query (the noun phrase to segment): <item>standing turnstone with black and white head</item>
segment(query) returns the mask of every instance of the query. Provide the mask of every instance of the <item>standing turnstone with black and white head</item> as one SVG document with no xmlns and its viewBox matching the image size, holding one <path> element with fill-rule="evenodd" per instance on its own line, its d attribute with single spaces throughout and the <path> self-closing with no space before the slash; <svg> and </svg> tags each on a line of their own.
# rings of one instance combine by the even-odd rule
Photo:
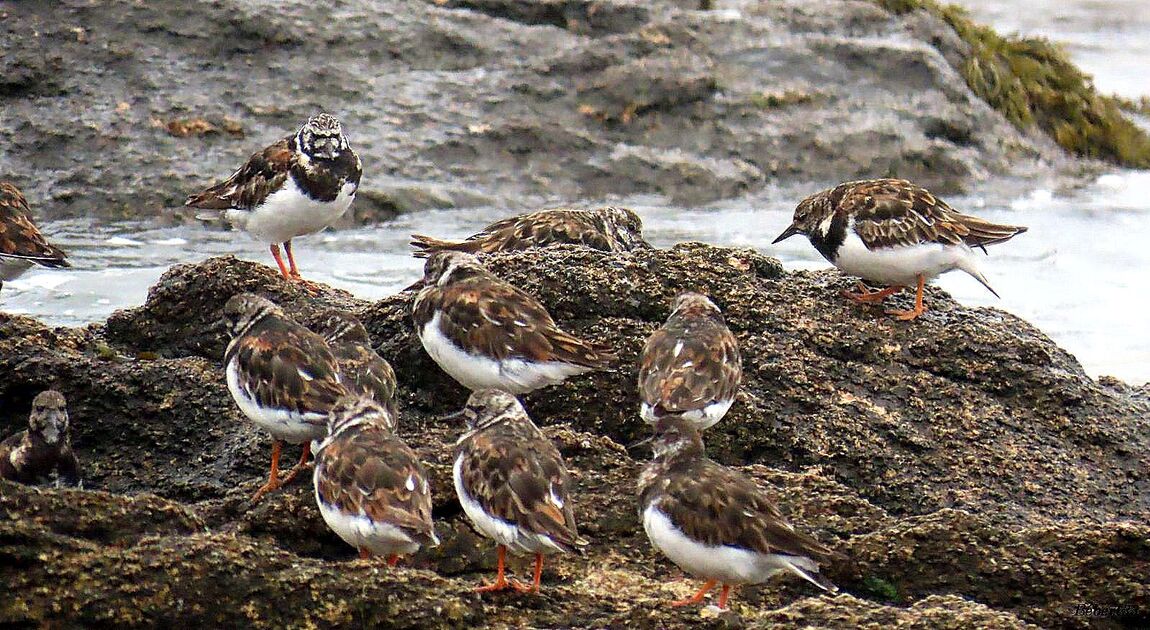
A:
<svg viewBox="0 0 1150 630">
<path fill-rule="evenodd" d="M 329 434 L 316 449 L 313 480 L 317 504 L 326 523 L 342 539 L 359 550 L 361 558 L 379 555 L 386 557 L 389 565 L 394 566 L 399 556 L 413 554 L 422 546 L 439 545 L 432 519 L 432 505 L 427 473 L 416 455 L 401 439 L 394 435 L 395 419 L 388 411 L 370 398 L 353 395 L 339 400 L 329 414 Z"/>
<path fill-rule="evenodd" d="M 726 325 L 721 311 L 708 297 L 697 293 L 684 292 L 675 299 L 672 313 L 664 325 L 648 338 L 640 358 L 639 387 L 642 418 L 653 425 L 667 415 L 677 415 L 689 421 L 701 430 L 712 426 L 723 418 L 733 403 L 741 378 L 741 361 L 736 339 Z"/>
<path fill-rule="evenodd" d="M 51 268 L 70 267 L 65 254 L 61 249 L 48 243 L 32 220 L 29 206 L 23 194 L 12 183 L 0 182 L 0 289 L 4 282 L 15 279 L 36 264 Z"/>
<path fill-rule="evenodd" d="M 273 438 L 272 462 L 268 482 L 257 491 L 252 501 L 294 479 L 307 463 L 311 442 L 327 435 L 328 413 L 337 400 L 350 392 L 341 384 L 336 361 L 323 338 L 288 318 L 279 307 L 267 299 L 251 294 L 238 294 L 227 301 L 224 308 L 224 318 L 233 337 L 226 350 L 224 358 L 228 388 L 240 409 L 253 423 L 271 433 Z M 304 445 L 300 461 L 284 479 L 279 479 L 279 459 L 283 442 Z"/>
<path fill-rule="evenodd" d="M 879 179 L 849 182 L 807 197 L 796 208 L 792 224 L 772 242 L 777 243 L 796 234 L 804 234 L 821 254 L 843 272 L 887 287 L 873 292 L 860 282 L 858 292 L 844 292 L 845 296 L 859 303 L 880 303 L 888 296 L 910 286 L 918 286 L 913 310 L 887 312 L 901 320 L 913 320 L 926 311 L 922 301 L 925 282 L 943 273 L 957 269 L 965 271 L 998 297 L 976 265 L 973 249 L 1006 241 L 1025 231 L 1026 227 L 996 224 L 958 212 L 926 190 L 906 180 Z"/>
<path fill-rule="evenodd" d="M 707 458 L 699 431 L 682 418 L 668 417 L 659 422 L 658 434 L 653 440 L 654 458 L 641 472 L 639 482 L 639 515 L 652 545 L 684 571 L 707 581 L 693 597 L 673 602 L 673 607 L 698 603 L 717 583 L 723 586 L 717 606 L 726 608 L 731 586 L 761 583 L 777 572 L 789 572 L 801 577 L 822 589 L 833 592 L 838 589 L 818 572 L 818 564 L 830 558 L 833 552 L 806 534 L 796 531 L 783 517 L 769 497 L 750 479 Z"/>
<path fill-rule="evenodd" d="M 571 376 L 606 367 L 615 356 L 605 347 L 582 340 L 558 328 L 548 312 L 532 297 L 491 274 L 471 254 L 448 251 L 433 254 L 425 264 L 424 286 L 413 303 L 414 324 L 424 348 L 440 367 L 457 381 L 470 390 L 497 389 L 520 394 L 561 382 Z"/>
<path fill-rule="evenodd" d="M 186 205 L 197 208 L 223 211 L 228 221 L 268 245 L 284 278 L 300 278 L 291 247 L 292 238 L 320 231 L 343 215 L 350 206 L 358 188 L 362 172 L 360 160 L 343 134 L 341 123 L 329 114 L 321 113 L 312 117 L 294 134 L 252 155 L 246 163 L 230 177 L 206 190 L 188 197 Z M 280 242 L 284 245 L 290 268 L 285 266 L 279 251 Z"/>
<path fill-rule="evenodd" d="M 372 348 L 369 334 L 361 322 L 352 315 L 336 309 L 331 309 L 320 314 L 315 328 L 324 338 L 336 359 L 343 385 L 353 392 L 370 398 L 386 408 L 393 418 L 398 414 L 395 400 L 396 376 L 392 366 Z"/>
<path fill-rule="evenodd" d="M 650 247 L 642 237 L 642 221 L 634 211 L 623 207 L 607 206 L 587 210 L 566 208 L 550 209 L 504 219 L 489 225 L 481 231 L 461 241 L 442 240 L 422 235 L 413 235 L 412 246 L 416 248 L 416 257 L 425 257 L 437 251 L 452 250 L 475 254 L 527 249 L 555 244 L 577 244 L 608 252 L 623 252 Z"/>
<path fill-rule="evenodd" d="M 63 395 L 54 390 L 45 390 L 34 398 L 29 419 L 29 429 L 13 435 L 0 442 L 0 478 L 31 484 L 47 481 L 56 475 L 57 481 L 75 485 L 80 484 L 80 466 L 71 446 L 68 413 Z"/>
<path fill-rule="evenodd" d="M 572 551 L 586 543 L 578 537 L 569 490 L 571 483 L 562 458 L 556 447 L 533 423 L 515 397 L 503 391 L 485 390 L 471 394 L 463 413 L 468 429 L 457 442 L 453 471 L 454 485 L 465 514 L 481 534 L 496 541 L 498 545 L 498 570 L 495 582 L 476 590 L 483 592 L 511 588 L 524 592 L 535 592 L 539 590 L 544 553 Z M 508 548 L 514 552 L 535 554 L 534 578 L 530 587 L 505 578 L 505 555 Z"/>
</svg>

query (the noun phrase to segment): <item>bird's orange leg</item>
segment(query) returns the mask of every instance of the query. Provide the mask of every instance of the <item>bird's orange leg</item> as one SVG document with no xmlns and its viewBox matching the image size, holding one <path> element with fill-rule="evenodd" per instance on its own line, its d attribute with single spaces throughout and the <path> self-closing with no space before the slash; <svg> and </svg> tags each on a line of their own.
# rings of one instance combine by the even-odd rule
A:
<svg viewBox="0 0 1150 630">
<path fill-rule="evenodd" d="M 498 545 L 498 558 L 497 575 L 495 581 L 490 584 L 475 589 L 475 592 L 495 592 L 510 589 L 521 590 L 519 585 L 506 579 L 505 572 L 505 565 L 506 547 L 503 545 Z"/>
<path fill-rule="evenodd" d="M 728 600 L 730 592 L 733 588 L 727 584 L 723 584 L 721 592 L 718 603 L 718 608 L 725 610 L 728 608 Z"/>
<path fill-rule="evenodd" d="M 898 310 L 889 310 L 885 313 L 903 321 L 910 321 L 915 319 L 925 312 L 925 308 L 923 302 L 925 282 L 925 276 L 920 273 L 917 277 L 917 291 L 914 309 L 904 311 Z"/>
<path fill-rule="evenodd" d="M 544 560 L 543 554 L 536 552 L 533 581 L 531 585 L 522 584 L 512 581 L 511 586 L 520 592 L 524 592 L 535 593 L 539 591 Z"/>
<path fill-rule="evenodd" d="M 392 554 L 387 558 L 387 563 L 389 567 L 394 568 L 397 564 L 399 560 L 399 556 L 396 554 Z"/>
<path fill-rule="evenodd" d="M 286 279 L 290 278 L 289 270 L 285 265 L 280 253 L 279 245 L 274 243 L 270 245 L 270 250 L 281 272 L 282 276 Z M 289 257 L 290 259 L 290 252 Z"/>
<path fill-rule="evenodd" d="M 692 597 L 671 602 L 671 607 L 680 607 L 688 605 L 696 604 L 702 601 L 706 594 L 717 584 L 717 580 L 712 579 L 707 581 Z"/>
<path fill-rule="evenodd" d="M 861 280 L 857 282 L 858 292 L 852 292 L 849 290 L 843 290 L 841 294 L 852 301 L 858 303 L 872 304 L 881 303 L 889 296 L 901 291 L 905 288 L 899 285 L 891 286 L 880 290 L 874 291 L 870 290 Z"/>
<path fill-rule="evenodd" d="M 281 452 L 282 442 L 278 440 L 273 440 L 273 444 L 271 465 L 268 482 L 263 485 L 252 498 L 253 503 L 259 501 L 264 494 L 277 489 L 282 486 L 284 482 L 279 479 L 279 461 Z"/>
<path fill-rule="evenodd" d="M 308 461 L 310 454 L 310 442 L 305 441 L 303 445 L 303 451 L 300 459 L 296 466 L 295 465 L 283 480 L 282 484 L 286 484 L 290 482 L 301 472 L 308 467 Z"/>
<path fill-rule="evenodd" d="M 290 276 L 297 279 L 301 278 L 294 258 L 291 241 L 290 239 L 284 243 L 284 247 L 290 266 Z"/>
</svg>

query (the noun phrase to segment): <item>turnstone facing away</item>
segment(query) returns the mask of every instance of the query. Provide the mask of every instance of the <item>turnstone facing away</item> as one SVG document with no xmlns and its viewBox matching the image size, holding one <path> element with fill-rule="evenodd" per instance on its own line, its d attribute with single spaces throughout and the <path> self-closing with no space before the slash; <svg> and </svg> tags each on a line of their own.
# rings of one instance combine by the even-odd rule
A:
<svg viewBox="0 0 1150 630">
<path fill-rule="evenodd" d="M 606 367 L 615 356 L 605 347 L 584 341 L 558 328 L 548 312 L 532 297 L 491 274 L 471 254 L 448 251 L 435 253 L 425 263 L 424 286 L 413 303 L 414 324 L 424 348 L 440 367 L 457 381 L 470 390 L 497 389 L 520 394 L 561 382 L 571 376 Z"/>
<path fill-rule="evenodd" d="M 672 607 L 699 603 L 717 583 L 723 586 L 717 606 L 726 608 L 731 586 L 761 583 L 777 572 L 784 571 L 796 574 L 822 589 L 833 592 L 838 589 L 818 572 L 818 562 L 828 560 L 833 552 L 808 535 L 797 531 L 785 521 L 776 506 L 752 480 L 707 458 L 700 434 L 690 423 L 680 418 L 670 417 L 660 421 L 659 433 L 653 440 L 654 457 L 641 473 L 639 481 L 639 515 L 652 545 L 686 572 L 707 580 L 693 597 L 673 602 Z"/>
<path fill-rule="evenodd" d="M 672 312 L 666 323 L 648 338 L 640 358 L 639 387 L 642 418 L 653 425 L 667 415 L 676 415 L 689 421 L 701 430 L 709 428 L 723 418 L 733 403 L 741 378 L 741 361 L 736 339 L 726 325 L 721 311 L 708 297 L 697 293 L 684 292 L 675 299 Z"/>
<path fill-rule="evenodd" d="M 844 183 L 807 197 L 796 208 L 792 224 L 772 242 L 777 243 L 796 234 L 804 234 L 821 254 L 843 272 L 887 287 L 873 292 L 860 282 L 858 292 L 844 292 L 845 296 L 859 303 L 880 303 L 888 296 L 910 286 L 917 286 L 915 308 L 907 311 L 887 311 L 900 320 L 913 320 L 925 311 L 922 300 L 925 281 L 956 268 L 966 272 L 997 296 L 976 265 L 973 249 L 1002 242 L 1026 231 L 1026 227 L 996 224 L 958 212 L 926 190 L 906 180 L 894 179 L 877 179 Z"/>
<path fill-rule="evenodd" d="M 422 235 L 413 235 L 411 245 L 417 249 L 416 257 L 425 257 L 437 251 L 452 250 L 476 254 L 525 249 L 556 244 L 577 244 L 608 252 L 623 252 L 650 246 L 642 239 L 642 223 L 640 217 L 628 208 L 607 206 L 591 209 L 550 209 L 504 219 L 489 225 L 480 232 L 461 241 L 441 240 Z"/>
<path fill-rule="evenodd" d="M 22 483 L 37 483 L 49 480 L 55 473 L 58 481 L 74 485 L 80 484 L 80 466 L 71 446 L 68 413 L 63 395 L 54 390 L 45 390 L 34 398 L 29 419 L 29 429 L 13 435 L 0 442 L 0 477 Z"/>
<path fill-rule="evenodd" d="M 316 450 L 313 480 L 317 504 L 326 523 L 342 539 L 359 550 L 361 558 L 379 555 L 387 557 L 389 566 L 394 566 L 400 556 L 414 553 L 423 545 L 434 546 L 439 544 L 432 521 L 432 504 L 427 474 L 415 453 L 394 433 L 395 419 L 386 409 L 369 398 L 353 395 L 340 399 L 329 414 L 329 433 Z"/>
<path fill-rule="evenodd" d="M 267 299 L 251 294 L 239 294 L 229 299 L 224 308 L 224 318 L 233 337 L 226 350 L 224 360 L 229 391 L 243 413 L 255 424 L 271 433 L 273 438 L 272 462 L 268 482 L 257 491 L 253 501 L 293 479 L 307 463 L 311 442 L 327 435 L 328 413 L 338 399 L 349 393 L 341 383 L 336 360 L 321 337 L 288 318 L 280 308 Z M 303 445 L 303 452 L 298 465 L 283 479 L 279 479 L 279 459 L 283 442 Z"/>
<path fill-rule="evenodd" d="M 471 394 L 463 413 L 468 429 L 457 442 L 453 471 L 454 485 L 464 512 L 480 533 L 498 543 L 498 573 L 494 582 L 477 590 L 481 592 L 513 589 L 524 592 L 535 592 L 539 590 L 544 553 L 569 552 L 586 543 L 578 537 L 569 490 L 571 483 L 562 458 L 557 449 L 533 423 L 517 399 L 508 393 L 496 390 L 484 390 Z M 505 579 L 505 555 L 508 547 L 514 552 L 535 554 L 534 577 L 530 586 Z"/>
<path fill-rule="evenodd" d="M 361 322 L 352 315 L 336 309 L 330 309 L 319 316 L 316 329 L 324 338 L 337 361 L 341 381 L 344 386 L 355 393 L 368 397 L 386 408 L 391 417 L 396 417 L 397 411 L 395 400 L 396 376 L 392 366 L 375 352 L 371 345 L 369 334 Z"/>
<path fill-rule="evenodd" d="M 62 250 L 48 243 L 32 221 L 29 205 L 21 192 L 12 183 L 0 182 L 0 289 L 5 281 L 12 280 L 20 276 L 34 264 L 55 268 L 71 266 Z"/>
<path fill-rule="evenodd" d="M 320 231 L 344 214 L 353 201 L 362 173 L 360 159 L 351 148 L 339 121 L 329 114 L 321 113 L 312 117 L 294 134 L 252 155 L 244 165 L 226 180 L 187 198 L 186 205 L 197 208 L 223 211 L 228 221 L 268 245 L 284 278 L 300 278 L 292 250 L 291 239 Z M 279 251 L 279 243 L 283 245 L 291 268 L 285 267 Z"/>
</svg>

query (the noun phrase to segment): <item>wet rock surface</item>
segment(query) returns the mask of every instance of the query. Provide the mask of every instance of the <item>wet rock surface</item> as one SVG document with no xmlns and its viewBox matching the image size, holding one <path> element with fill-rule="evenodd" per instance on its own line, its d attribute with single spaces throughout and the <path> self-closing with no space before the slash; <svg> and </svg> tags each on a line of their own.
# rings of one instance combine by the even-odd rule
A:
<svg viewBox="0 0 1150 630">
<path fill-rule="evenodd" d="M 0 577 L 15 596 L 0 598 L 0 624 L 143 627 L 183 622 L 201 625 L 457 627 L 461 626 L 724 627 L 1135 627 L 1150 623 L 1150 405 L 1144 390 L 1087 378 L 1073 358 L 1024 321 L 993 309 L 965 309 L 936 288 L 929 291 L 927 315 L 907 325 L 838 298 L 848 281 L 832 273 L 784 273 L 776 260 L 748 250 L 684 244 L 671 249 L 611 254 L 569 246 L 488 256 L 490 269 L 538 296 L 564 327 L 617 348 L 618 365 L 526 396 L 525 407 L 558 445 L 572 470 L 580 531 L 592 542 L 585 555 L 549 559 L 540 596 L 479 596 L 471 591 L 494 570 L 495 549 L 467 526 L 450 487 L 451 450 L 460 428 L 442 415 L 458 409 L 466 394 L 426 357 L 410 327 L 411 290 L 371 304 L 335 290 L 302 291 L 262 265 L 225 258 L 174 267 L 153 287 L 146 304 L 84 329 L 49 328 L 29 318 L 0 314 L 0 432 L 22 428 L 32 396 L 50 386 L 69 398 L 74 445 L 85 466 L 85 490 L 31 488 L 0 482 Z M 243 289 L 275 298 L 304 323 L 323 306 L 339 306 L 358 314 L 399 376 L 400 433 L 428 465 L 442 546 L 410 557 L 397 571 L 361 559 L 326 528 L 314 504 L 309 480 L 302 479 L 251 507 L 248 500 L 265 478 L 271 440 L 243 418 L 227 393 L 220 361 L 225 339 L 210 328 L 228 296 Z M 646 433 L 637 416 L 634 363 L 644 338 L 667 316 L 671 296 L 684 289 L 703 290 L 723 308 L 744 355 L 744 388 L 727 417 L 706 435 L 711 457 L 741 468 L 773 492 L 786 516 L 845 556 L 823 570 L 844 592 L 823 596 L 796 579 L 739 588 L 729 614 L 667 607 L 699 586 L 651 549 L 635 512 L 634 483 L 646 454 L 622 447 Z M 1120 612 L 1109 616 L 1081 615 L 1082 604 Z"/>
<path fill-rule="evenodd" d="M 1021 133 L 970 90 L 958 72 L 965 49 L 942 19 L 920 11 L 897 16 L 865 0 L 731 1 L 706 12 L 683 0 L 380 0 L 331 6 L 254 0 L 206 2 L 10 2 L 0 15 L 6 55 L 0 60 L 1 168 L 45 216 L 152 217 L 173 212 L 187 195 L 229 175 L 253 152 L 285 136 L 320 108 L 339 114 L 365 166 L 361 198 L 345 221 L 374 222 L 410 209 L 484 205 L 535 207 L 548 202 L 654 193 L 685 206 L 751 193 L 781 181 L 835 181 L 884 175 L 904 176 L 946 195 L 990 174 L 1047 175 L 1080 167 L 1041 133 Z"/>
</svg>

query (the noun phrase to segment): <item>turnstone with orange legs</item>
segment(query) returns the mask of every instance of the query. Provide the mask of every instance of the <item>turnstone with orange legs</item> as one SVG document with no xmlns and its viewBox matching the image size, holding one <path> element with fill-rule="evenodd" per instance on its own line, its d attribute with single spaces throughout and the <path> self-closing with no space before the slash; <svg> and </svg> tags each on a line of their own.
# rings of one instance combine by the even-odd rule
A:
<svg viewBox="0 0 1150 630">
<path fill-rule="evenodd" d="M 860 282 L 858 292 L 845 291 L 844 296 L 858 303 L 880 303 L 890 295 L 912 286 L 916 287 L 915 307 L 911 310 L 886 312 L 900 320 L 912 320 L 924 313 L 923 294 L 925 283 L 943 273 L 957 269 L 966 272 L 997 296 L 975 263 L 974 248 L 985 250 L 986 246 L 1003 242 L 1025 231 L 1026 227 L 997 224 L 958 212 L 925 189 L 904 179 L 878 179 L 849 182 L 807 197 L 796 208 L 792 224 L 772 242 L 777 243 L 796 234 L 804 234 L 821 254 L 843 272 L 886 287 L 873 292 Z"/>
<path fill-rule="evenodd" d="M 361 322 L 351 314 L 335 309 L 330 309 L 320 314 L 316 329 L 324 338 L 336 359 L 340 373 L 341 381 L 349 390 L 372 399 L 386 408 L 393 419 L 398 413 L 395 399 L 396 377 L 393 367 L 372 348 L 369 334 Z"/>
<path fill-rule="evenodd" d="M 511 589 L 533 593 L 539 590 L 545 553 L 570 552 L 586 543 L 578 537 L 569 490 L 572 484 L 562 458 L 556 447 L 533 423 L 515 397 L 503 391 L 485 390 L 471 394 L 463 413 L 468 428 L 457 442 L 453 471 L 454 485 L 464 512 L 481 534 L 496 541 L 498 548 L 498 572 L 494 582 L 476 590 L 483 592 Z M 513 552 L 535 554 L 533 583 L 527 585 L 505 578 L 505 556 L 508 549 Z"/>
<path fill-rule="evenodd" d="M 676 416 L 661 419 L 657 428 L 658 434 L 652 441 L 654 458 L 641 472 L 639 482 L 639 517 L 653 546 L 686 572 L 707 581 L 693 597 L 672 602 L 672 607 L 699 603 L 715 585 L 723 586 L 717 607 L 726 609 L 730 592 L 735 585 L 761 583 L 777 572 L 793 573 L 829 593 L 838 589 L 819 573 L 819 563 L 831 558 L 833 552 L 808 535 L 797 531 L 785 521 L 774 503 L 752 480 L 707 458 L 699 431 L 689 422 Z"/>
<path fill-rule="evenodd" d="M 230 223 L 268 245 L 284 278 L 301 279 L 290 244 L 293 238 L 320 231 L 343 215 L 350 206 L 358 188 L 362 171 L 361 162 L 343 133 L 341 123 L 331 114 L 321 113 L 312 117 L 294 134 L 252 155 L 244 165 L 226 180 L 187 198 L 186 205 L 197 208 L 222 211 Z M 282 242 L 290 266 L 285 266 L 278 247 Z"/>
<path fill-rule="evenodd" d="M 341 383 L 336 360 L 322 338 L 287 317 L 279 307 L 267 299 L 251 294 L 237 294 L 226 302 L 223 316 L 233 337 L 226 350 L 224 358 L 228 388 L 239 408 L 253 423 L 271 433 L 273 440 L 272 459 L 268 482 L 256 492 L 253 501 L 291 481 L 307 464 L 311 441 L 323 438 L 327 433 L 329 412 L 337 400 L 350 393 Z M 303 445 L 303 451 L 298 464 L 281 480 L 279 476 L 279 459 L 283 442 Z"/>
</svg>

